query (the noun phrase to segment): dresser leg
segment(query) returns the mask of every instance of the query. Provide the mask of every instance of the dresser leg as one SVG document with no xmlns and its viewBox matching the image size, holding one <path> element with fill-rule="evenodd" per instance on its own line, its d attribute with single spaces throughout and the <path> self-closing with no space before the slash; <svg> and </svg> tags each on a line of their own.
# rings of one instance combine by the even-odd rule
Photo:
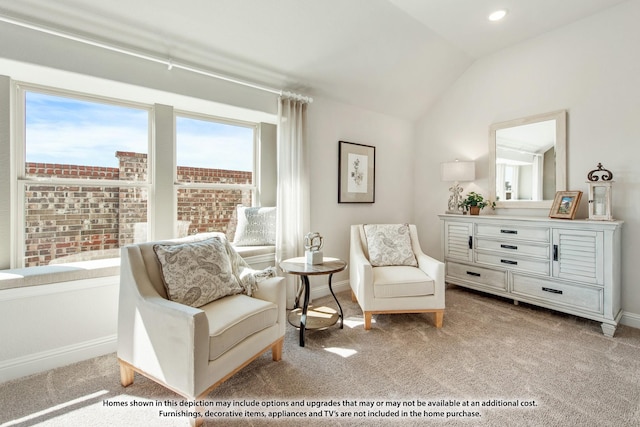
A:
<svg viewBox="0 0 640 427">
<path fill-rule="evenodd" d="M 601 327 L 602 331 L 605 336 L 609 337 L 613 337 L 617 328 L 615 325 L 607 324 L 602 322 Z"/>
<path fill-rule="evenodd" d="M 519 301 L 517 300 L 513 300 L 513 304 L 517 306 L 519 305 Z"/>
</svg>

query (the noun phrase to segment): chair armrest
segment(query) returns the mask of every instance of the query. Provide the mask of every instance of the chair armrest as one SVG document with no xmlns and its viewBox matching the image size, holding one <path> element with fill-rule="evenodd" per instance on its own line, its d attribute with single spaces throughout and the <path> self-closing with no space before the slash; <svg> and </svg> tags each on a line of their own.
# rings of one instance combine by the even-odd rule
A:
<svg viewBox="0 0 640 427">
<path fill-rule="evenodd" d="M 274 277 L 262 281 L 258 283 L 258 289 L 253 293 L 253 297 L 263 300 L 272 302 L 278 306 L 278 322 L 280 326 L 280 334 L 284 336 L 286 324 L 286 289 L 284 277 Z"/>
<path fill-rule="evenodd" d="M 273 302 L 275 304 L 280 305 L 281 301 L 286 300 L 284 281 L 284 277 L 277 276 L 279 277 L 271 277 L 258 283 L 258 289 L 253 293 L 253 297 L 267 301 Z"/>
<path fill-rule="evenodd" d="M 418 267 L 428 275 L 435 281 L 436 285 L 436 292 L 441 285 L 444 291 L 445 264 L 442 262 L 425 254 L 421 252 L 416 253 L 416 258 L 418 262 Z"/>
<path fill-rule="evenodd" d="M 351 288 L 362 308 L 367 307 L 370 299 L 372 299 L 373 291 L 373 268 L 363 251 L 360 238 L 360 231 L 358 226 L 352 226 L 351 232 L 350 255 L 349 269 L 350 283 Z"/>
</svg>

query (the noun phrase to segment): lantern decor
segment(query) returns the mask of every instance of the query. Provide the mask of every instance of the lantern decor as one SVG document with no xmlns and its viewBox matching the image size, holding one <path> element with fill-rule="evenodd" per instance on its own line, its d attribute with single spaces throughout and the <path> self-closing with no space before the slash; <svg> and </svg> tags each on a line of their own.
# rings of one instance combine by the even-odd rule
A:
<svg viewBox="0 0 640 427">
<path fill-rule="evenodd" d="M 602 164 L 598 163 L 597 168 L 589 172 L 587 177 L 589 186 L 589 220 L 600 220 L 609 221 L 613 220 L 611 209 L 612 199 L 611 191 L 613 175 L 609 170 L 603 168 Z"/>
<path fill-rule="evenodd" d="M 320 250 L 323 246 L 323 237 L 317 232 L 311 232 L 306 235 L 304 240 L 306 263 L 314 265 L 323 263 L 323 254 Z"/>
</svg>

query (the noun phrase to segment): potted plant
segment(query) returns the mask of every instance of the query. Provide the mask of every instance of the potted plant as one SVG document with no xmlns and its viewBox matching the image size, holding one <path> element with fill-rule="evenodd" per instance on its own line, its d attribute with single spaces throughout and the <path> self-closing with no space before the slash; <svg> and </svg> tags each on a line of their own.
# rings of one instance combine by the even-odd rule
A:
<svg viewBox="0 0 640 427">
<path fill-rule="evenodd" d="M 480 210 L 488 206 L 495 210 L 495 202 L 490 201 L 485 199 L 482 195 L 475 192 L 469 192 L 459 205 L 463 207 L 464 211 L 469 211 L 470 215 L 479 215 Z"/>
</svg>

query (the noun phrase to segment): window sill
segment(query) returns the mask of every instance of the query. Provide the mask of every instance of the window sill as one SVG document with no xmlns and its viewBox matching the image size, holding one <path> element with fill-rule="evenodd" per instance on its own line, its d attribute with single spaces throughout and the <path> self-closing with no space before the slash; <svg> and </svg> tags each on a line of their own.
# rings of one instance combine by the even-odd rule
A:
<svg viewBox="0 0 640 427">
<path fill-rule="evenodd" d="M 265 255 L 275 254 L 275 246 L 232 246 L 240 256 L 245 259 L 256 256 Z"/>
<path fill-rule="evenodd" d="M 111 276 L 119 276 L 120 272 L 120 258 L 105 259 L 58 264 L 43 266 L 2 270 L 0 270 L 0 290 L 50 284 L 55 283 Z"/>
<path fill-rule="evenodd" d="M 112 276 L 120 276 L 120 258 L 101 259 L 60 264 L 53 264 L 45 266 L 0 270 L 0 290 L 33 286 Z M 243 246 L 234 248 L 247 262 L 251 263 L 253 257 L 275 254 L 275 246 Z"/>
</svg>

